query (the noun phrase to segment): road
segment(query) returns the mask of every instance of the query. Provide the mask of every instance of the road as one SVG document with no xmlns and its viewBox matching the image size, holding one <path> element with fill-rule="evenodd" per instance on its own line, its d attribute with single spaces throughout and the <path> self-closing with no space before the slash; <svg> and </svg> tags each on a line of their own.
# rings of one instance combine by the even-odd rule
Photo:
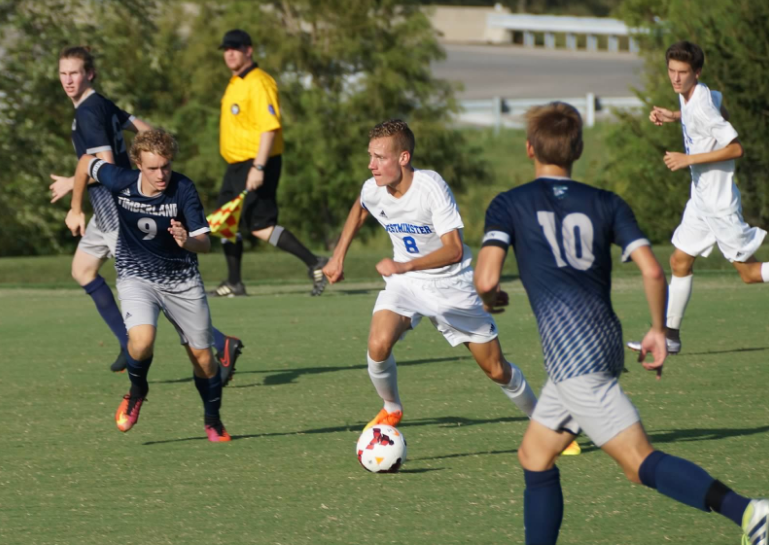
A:
<svg viewBox="0 0 769 545">
<path fill-rule="evenodd" d="M 446 45 L 447 59 L 433 65 L 433 74 L 439 78 L 461 82 L 465 89 L 457 94 L 459 99 L 489 99 L 497 96 L 505 98 L 561 98 L 583 96 L 589 92 L 606 97 L 631 96 L 630 87 L 640 87 L 643 61 L 640 57 L 626 52 L 619 53 L 529 49 L 512 46 Z"/>
</svg>

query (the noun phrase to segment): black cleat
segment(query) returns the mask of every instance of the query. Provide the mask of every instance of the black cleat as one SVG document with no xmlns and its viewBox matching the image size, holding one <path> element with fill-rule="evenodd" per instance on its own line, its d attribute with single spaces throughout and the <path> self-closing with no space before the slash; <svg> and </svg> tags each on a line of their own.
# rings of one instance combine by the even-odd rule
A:
<svg viewBox="0 0 769 545">
<path fill-rule="evenodd" d="M 125 350 L 122 348 L 116 360 L 111 364 L 110 368 L 111 372 L 120 373 L 124 372 L 127 366 L 127 360 Z"/>
<path fill-rule="evenodd" d="M 230 297 L 247 296 L 244 284 L 240 282 L 232 284 L 227 281 L 223 281 L 216 289 L 209 292 L 209 295 L 215 297 Z"/>
<path fill-rule="evenodd" d="M 312 268 L 308 269 L 308 276 L 313 282 L 313 288 L 311 292 L 311 296 L 320 296 L 324 291 L 328 281 L 322 271 L 323 267 L 329 262 L 329 258 L 325 257 L 318 257 L 318 261 Z"/>
<path fill-rule="evenodd" d="M 224 352 L 215 354 L 219 363 L 222 386 L 227 386 L 236 370 L 235 364 L 244 347 L 244 345 L 240 339 L 227 336 L 225 342 Z"/>
</svg>

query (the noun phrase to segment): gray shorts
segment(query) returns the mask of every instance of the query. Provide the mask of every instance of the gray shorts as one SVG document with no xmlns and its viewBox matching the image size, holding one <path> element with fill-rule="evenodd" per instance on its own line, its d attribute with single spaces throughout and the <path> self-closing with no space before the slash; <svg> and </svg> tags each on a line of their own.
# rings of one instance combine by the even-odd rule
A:
<svg viewBox="0 0 769 545">
<path fill-rule="evenodd" d="M 86 253 L 99 259 L 106 259 L 114 257 L 116 250 L 118 231 L 104 232 L 97 224 L 95 216 L 92 216 L 86 228 L 85 234 L 81 239 L 78 245 L 78 249 Z"/>
<path fill-rule="evenodd" d="M 532 416 L 533 420 L 554 431 L 565 430 L 576 435 L 582 430 L 595 444 L 600 447 L 621 432 L 640 420 L 639 413 L 620 386 L 617 378 L 608 373 L 599 372 L 580 376 L 553 383 L 549 378 L 543 388 Z"/>
<path fill-rule="evenodd" d="M 151 325 L 157 329 L 158 317 L 161 310 L 176 329 L 182 344 L 198 349 L 210 348 L 213 344 L 213 336 L 210 312 L 205 293 L 202 287 L 197 287 L 181 296 L 161 291 L 151 282 L 136 278 L 118 279 L 117 288 L 125 325 L 127 330 L 139 325 Z"/>
</svg>

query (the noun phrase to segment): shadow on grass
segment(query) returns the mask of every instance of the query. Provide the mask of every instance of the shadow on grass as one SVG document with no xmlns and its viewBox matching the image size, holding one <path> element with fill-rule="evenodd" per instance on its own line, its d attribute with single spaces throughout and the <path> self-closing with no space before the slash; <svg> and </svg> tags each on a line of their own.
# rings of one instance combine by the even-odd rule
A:
<svg viewBox="0 0 769 545">
<path fill-rule="evenodd" d="M 689 356 L 696 356 L 711 355 L 728 354 L 746 352 L 750 352 L 765 351 L 769 350 L 769 347 L 756 347 L 752 348 L 739 348 L 724 350 L 707 351 L 697 352 L 683 352 L 678 355 Z"/>
<path fill-rule="evenodd" d="M 503 423 L 528 421 L 528 417 L 507 417 L 492 419 L 473 419 L 455 416 L 447 416 L 445 417 L 416 420 L 401 423 L 398 427 L 403 429 L 407 428 L 425 426 L 456 427 Z M 247 439 L 301 435 L 307 435 L 350 432 L 358 434 L 366 422 L 361 422 L 348 425 L 313 429 L 300 431 L 239 435 L 232 434 L 232 441 Z M 158 441 L 149 441 L 142 444 L 146 446 L 196 440 L 207 440 L 205 436 L 192 437 Z"/>
<path fill-rule="evenodd" d="M 648 433 L 650 441 L 652 445 L 671 443 L 694 442 L 720 440 L 735 437 L 742 437 L 769 432 L 769 425 L 752 428 L 697 428 L 677 430 L 661 430 Z M 600 450 L 600 448 L 591 444 L 588 446 L 582 446 L 582 454 Z"/>
<path fill-rule="evenodd" d="M 331 367 L 321 367 L 292 369 L 270 370 L 236 371 L 235 378 L 250 374 L 267 374 L 262 383 L 245 384 L 241 385 L 232 383 L 228 388 L 232 389 L 262 386 L 272 386 L 292 384 L 302 376 L 323 374 L 333 372 L 356 370 L 358 371 L 368 369 L 364 363 L 360 365 Z M 397 365 L 401 367 L 406 366 L 465 360 L 472 361 L 472 357 L 469 353 L 465 356 L 461 356 L 398 361 Z M 192 382 L 192 377 L 157 381 L 148 381 L 152 384 L 168 384 Z"/>
</svg>

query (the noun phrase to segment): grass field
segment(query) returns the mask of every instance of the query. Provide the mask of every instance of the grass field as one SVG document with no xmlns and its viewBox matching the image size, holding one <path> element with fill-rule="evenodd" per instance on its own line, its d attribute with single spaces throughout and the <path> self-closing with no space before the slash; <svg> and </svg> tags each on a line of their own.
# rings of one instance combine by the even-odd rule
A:
<svg viewBox="0 0 769 545">
<path fill-rule="evenodd" d="M 298 272 L 281 284 L 251 284 L 249 298 L 210 301 L 216 326 L 247 343 L 233 383 L 224 391 L 223 419 L 235 440 L 224 446 L 205 441 L 201 406 L 187 360 L 169 323 L 162 322 L 150 379 L 151 391 L 138 425 L 125 436 L 116 429 L 112 415 L 128 386 L 127 376 L 108 373 L 107 366 L 115 356 L 114 342 L 87 298 L 78 289 L 0 288 L 0 349 L 4 372 L 0 378 L 0 541 L 3 545 L 206 544 L 295 545 L 385 543 L 412 544 L 523 544 L 522 479 L 515 452 L 527 422 L 478 368 L 463 348 L 452 349 L 429 324 L 423 324 L 395 349 L 406 416 L 400 427 L 408 441 L 409 457 L 401 474 L 371 475 L 358 466 L 353 450 L 360 428 L 381 406 L 364 368 L 369 316 L 381 281 L 372 281 L 365 254 L 350 267 L 358 281 L 330 288 L 321 298 L 310 298 Z M 623 386 L 638 407 L 654 443 L 663 450 L 698 462 L 721 480 L 748 495 L 769 494 L 769 432 L 767 288 L 742 285 L 736 274 L 713 271 L 698 276 L 684 328 L 684 354 L 670 359 L 660 383 L 627 356 Z M 559 461 L 567 506 L 559 544 L 633 545 L 669 543 L 739 544 L 740 530 L 724 518 L 688 509 L 643 487 L 629 485 L 611 461 L 582 436 L 583 456 Z M 545 382 L 535 322 L 519 281 L 504 284 L 511 294 L 511 309 L 497 318 L 503 347 L 537 389 Z M 629 339 L 643 332 L 649 317 L 636 275 L 623 267 L 615 277 L 614 304 Z M 23 285 L 20 262 L 0 261 L 5 286 Z M 252 266 L 280 275 L 282 261 L 262 263 L 255 257 Z M 48 269 L 68 267 L 52 257 Z M 48 284 L 38 266 L 38 286 Z"/>
</svg>

